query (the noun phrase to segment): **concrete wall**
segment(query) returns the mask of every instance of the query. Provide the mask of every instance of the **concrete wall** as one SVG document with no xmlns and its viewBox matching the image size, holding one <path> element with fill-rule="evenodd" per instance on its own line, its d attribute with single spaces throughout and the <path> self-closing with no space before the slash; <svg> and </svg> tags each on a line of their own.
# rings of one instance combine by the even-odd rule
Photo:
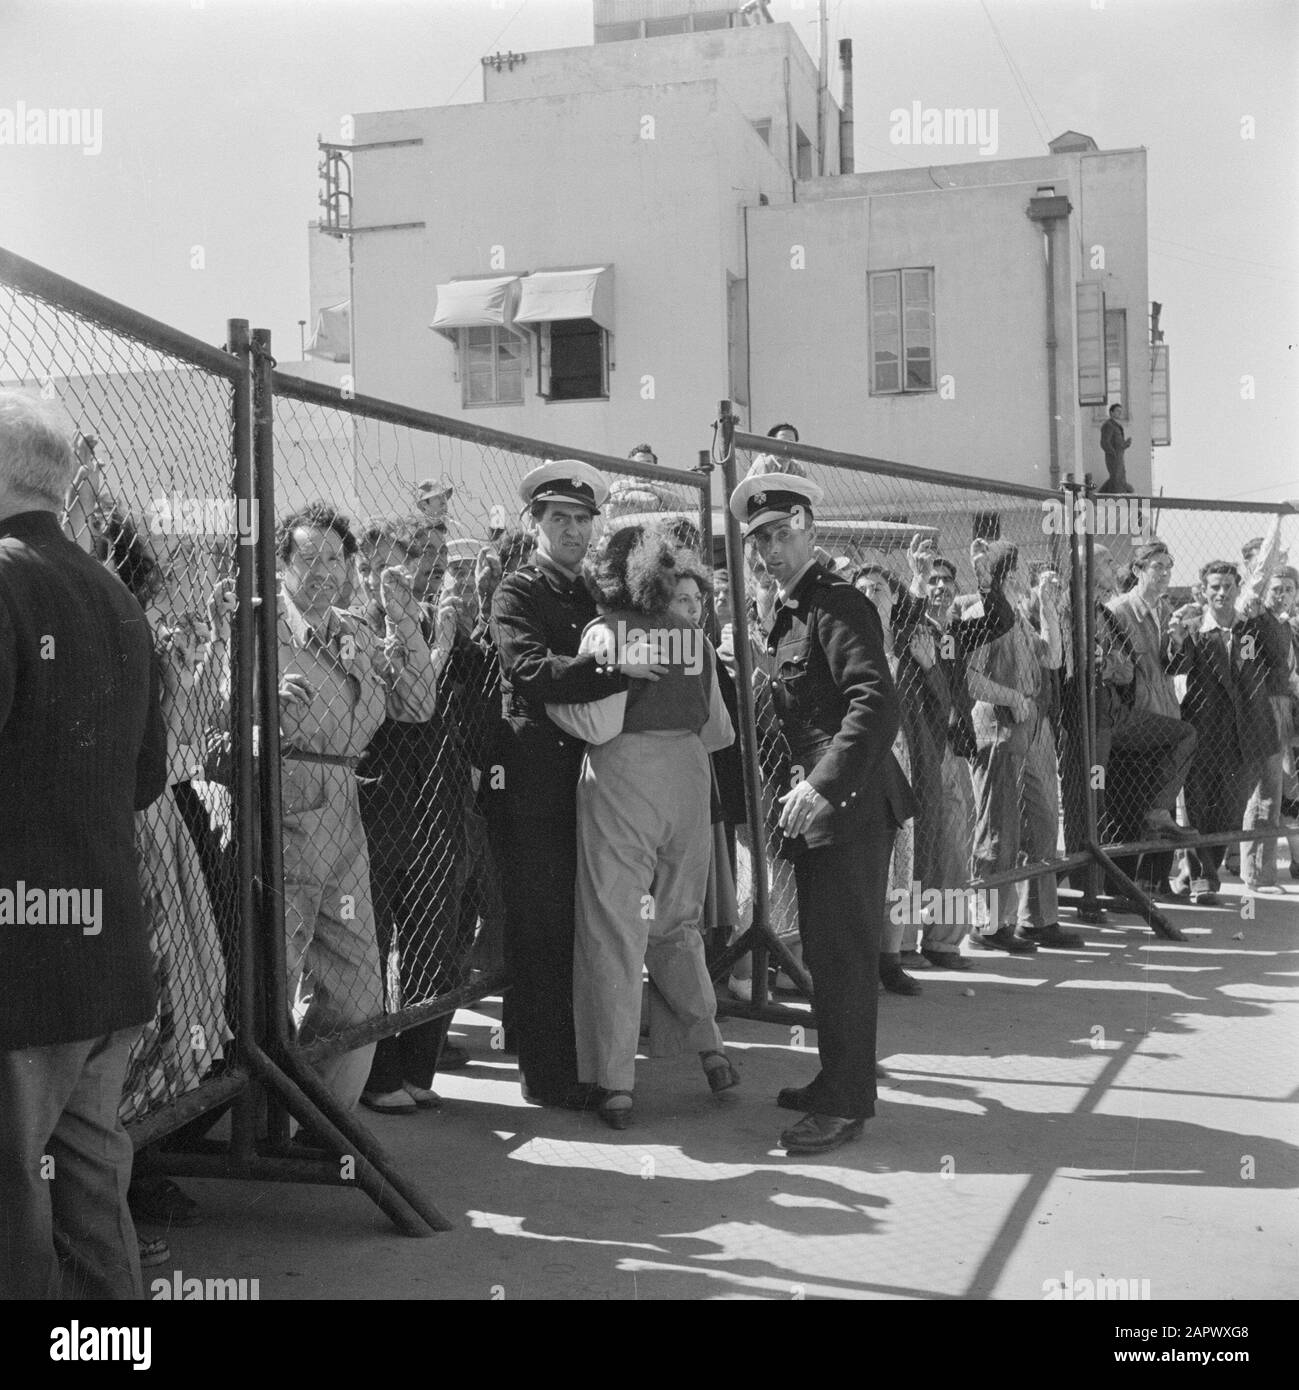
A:
<svg viewBox="0 0 1299 1390">
<path fill-rule="evenodd" d="M 347 301 L 350 295 L 347 242 L 345 238 L 328 235 L 319 230 L 319 223 L 311 222 L 308 228 L 309 283 L 309 318 L 307 328 L 308 341 L 314 329 L 316 318 L 321 310 Z"/>
<path fill-rule="evenodd" d="M 1126 309 L 1129 419 L 1123 425 L 1132 443 L 1126 455 L 1127 479 L 1138 493 L 1151 490 L 1151 418 L 1148 260 L 1145 150 L 1076 155 L 1082 204 L 1073 217 L 1080 279 L 1099 279 L 1103 285 L 1107 309 Z M 1078 411 L 1081 458 L 1097 483 L 1104 480 L 1106 473 L 1098 432 L 1107 412 L 1103 406 Z M 1098 249 L 1104 253 L 1104 268 L 1091 268 Z"/>
<path fill-rule="evenodd" d="M 1131 482 L 1148 487 L 1149 387 L 1145 337 L 1146 271 L 1144 154 L 1138 151 L 1112 156 L 1078 155 L 945 168 L 856 175 L 799 188 L 798 204 L 752 210 L 749 215 L 753 411 L 758 418 L 793 418 L 807 442 L 929 467 L 1049 487 L 1049 458 L 1042 233 L 1024 212 L 1038 185 L 1049 183 L 1074 206 L 1056 278 L 1061 474 L 1089 467 L 1098 480 L 1105 475 L 1090 411 L 1080 412 L 1077 397 L 1073 285 L 1079 279 L 1103 274 L 1088 268 L 1092 245 L 1105 244 L 1107 306 L 1128 309 Z M 942 392 L 893 396 L 870 396 L 868 270 L 934 266 L 936 367 Z M 806 269 L 791 269 L 796 247 L 801 247 Z"/>
<path fill-rule="evenodd" d="M 815 146 L 817 67 L 790 24 L 776 24 L 528 53 L 525 62 L 510 69 L 483 68 L 485 102 L 637 87 L 655 87 L 678 82 L 684 77 L 717 80 L 748 120 L 771 119 L 771 147 L 786 169 L 791 168 L 791 119 Z M 827 97 L 826 176 L 838 173 L 838 106 Z M 785 89 L 784 60 L 789 59 L 788 112 Z"/>
<path fill-rule="evenodd" d="M 519 434 L 622 456 L 634 445 L 648 439 L 664 465 L 691 468 L 708 442 L 718 399 L 727 394 L 726 271 L 744 273 L 738 204 L 766 192 L 779 198 L 786 187 L 781 169 L 716 81 L 698 82 L 358 116 L 356 143 L 419 136 L 424 144 L 354 154 L 355 225 L 423 221 L 421 230 L 363 233 L 354 236 L 356 390 Z M 438 281 L 501 269 L 523 273 L 541 267 L 607 263 L 613 265 L 615 326 L 609 401 L 547 402 L 538 396 L 534 362 L 522 404 L 464 409 L 452 343 L 430 330 Z M 481 450 L 412 436 L 403 463 L 412 476 L 452 464 L 472 472 Z M 503 502 L 513 494 L 503 477 L 483 482 L 484 492 Z M 488 459 L 487 469 L 518 474 L 519 462 Z M 654 139 L 642 139 L 644 115 L 655 116 Z"/>
</svg>

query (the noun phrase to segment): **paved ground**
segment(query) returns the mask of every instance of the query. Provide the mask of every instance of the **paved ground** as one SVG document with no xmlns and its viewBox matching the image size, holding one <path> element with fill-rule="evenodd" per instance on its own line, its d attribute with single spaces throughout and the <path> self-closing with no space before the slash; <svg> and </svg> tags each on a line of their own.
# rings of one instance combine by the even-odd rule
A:
<svg viewBox="0 0 1299 1390">
<path fill-rule="evenodd" d="M 1161 942 L 1133 917 L 1086 930 L 1088 949 L 1018 958 L 978 953 L 977 974 L 924 973 L 920 998 L 881 998 L 880 1055 L 892 1074 L 862 1141 L 823 1157 L 792 1161 L 773 1145 L 788 1116 L 772 1104 L 777 1088 L 811 1077 L 813 1033 L 800 1045 L 787 1028 L 731 1020 L 724 1027 L 744 1080 L 728 1098 L 711 1098 L 693 1060 L 640 1063 L 637 1128 L 615 1134 L 593 1117 L 522 1106 L 511 1064 L 490 1051 L 490 1013 L 460 1013 L 455 1031 L 476 1057 L 471 1069 L 438 1079 L 448 1103 L 441 1114 L 367 1119 L 381 1140 L 456 1224 L 455 1231 L 421 1240 L 400 1237 L 362 1194 L 348 1190 L 184 1180 L 205 1211 L 205 1225 L 171 1233 L 172 1264 L 145 1276 L 258 1277 L 261 1298 L 661 1299 L 666 1298 L 1043 1298 L 1051 1280 L 1148 1279 L 1150 1298 L 1293 1299 L 1299 1292 L 1296 1004 L 1299 1000 L 1299 884 L 1282 899 L 1255 899 L 1257 918 L 1242 921 L 1237 898 L 1221 909 L 1170 908 L 1190 943 Z"/>
</svg>

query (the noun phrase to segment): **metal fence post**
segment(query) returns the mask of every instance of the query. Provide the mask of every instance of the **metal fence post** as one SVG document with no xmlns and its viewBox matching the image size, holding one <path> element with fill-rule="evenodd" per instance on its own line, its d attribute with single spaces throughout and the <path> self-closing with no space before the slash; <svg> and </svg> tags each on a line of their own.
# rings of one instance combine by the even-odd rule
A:
<svg viewBox="0 0 1299 1390">
<path fill-rule="evenodd" d="M 406 1235 L 421 1235 L 451 1228 L 451 1222 L 396 1171 L 386 1152 L 361 1124 L 341 1107 L 298 1052 L 290 1026 L 286 960 L 281 759 L 279 734 L 278 607 L 276 528 L 274 489 L 274 363 L 269 330 L 255 329 L 251 337 L 255 366 L 253 382 L 253 449 L 260 522 L 257 552 L 261 601 L 259 631 L 260 757 L 262 812 L 262 910 L 260 924 L 267 974 L 265 989 L 269 1017 L 268 1034 L 275 1047 L 269 1070 L 280 1070 L 280 1078 L 268 1078 L 287 1109 L 342 1157 L 355 1157 L 355 1181 Z M 308 1177 L 306 1164 L 298 1172 Z"/>
<path fill-rule="evenodd" d="M 255 586 L 257 520 L 252 471 L 252 366 L 248 320 L 230 319 L 226 344 L 243 369 L 234 385 L 232 417 L 233 490 L 236 516 L 235 571 L 236 610 L 233 617 L 231 649 L 232 827 L 236 858 L 237 887 L 239 999 L 236 1048 L 240 1065 L 246 1065 L 246 1053 L 258 1035 L 261 1007 L 255 924 L 257 905 L 254 878 L 256 869 L 255 770 L 253 754 L 255 654 L 256 648 L 254 596 Z M 233 1109 L 229 1159 L 232 1166 L 246 1166 L 254 1157 L 259 1093 L 251 1086 L 240 1094 Z"/>
<path fill-rule="evenodd" d="M 254 479 L 259 521 L 256 554 L 257 589 L 260 596 L 257 631 L 256 686 L 260 827 L 260 889 L 258 939 L 263 965 L 263 997 L 267 1023 L 266 1036 L 279 1050 L 288 1046 L 290 1007 L 288 999 L 283 887 L 282 795 L 278 713 L 278 588 L 276 570 L 276 524 L 273 469 L 274 415 L 270 377 L 274 363 L 267 329 L 254 331 L 253 410 Z M 268 1140 L 273 1144 L 288 1141 L 287 1118 L 282 1108 L 272 1101 L 268 1118 Z"/>
<path fill-rule="evenodd" d="M 744 771 L 753 903 L 751 934 L 757 930 L 752 942 L 752 1004 L 759 1009 L 768 1003 L 768 953 L 766 939 L 769 933 L 769 894 L 764 823 L 753 690 L 753 666 L 749 634 L 742 539 L 739 524 L 729 510 L 728 502 L 737 485 L 733 430 L 738 420 L 728 399 L 718 403 L 721 434 L 723 493 L 723 516 L 727 564 L 730 583 L 734 649 L 736 661 L 741 752 Z"/>
</svg>

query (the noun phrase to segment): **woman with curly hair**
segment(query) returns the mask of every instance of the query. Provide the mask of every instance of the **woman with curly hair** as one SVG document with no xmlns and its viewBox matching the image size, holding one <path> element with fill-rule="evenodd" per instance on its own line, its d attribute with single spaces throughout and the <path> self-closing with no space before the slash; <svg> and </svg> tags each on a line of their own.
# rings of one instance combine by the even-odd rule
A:
<svg viewBox="0 0 1299 1390">
<path fill-rule="evenodd" d="M 578 788 L 578 855 L 574 998 L 579 1078 L 607 1092 L 598 1113 L 614 1129 L 631 1124 L 635 1059 L 640 1031 L 643 967 L 650 976 L 650 1052 L 656 1057 L 692 1049 L 699 1054 L 711 1091 L 718 1092 L 738 1084 L 738 1076 L 726 1055 L 716 1021 L 716 999 L 706 966 L 702 927 L 711 846 L 709 754 L 732 743 L 734 732 L 719 689 L 713 652 L 700 627 L 671 609 L 681 578 L 704 576 L 697 561 L 660 531 L 632 525 L 609 534 L 587 567 L 602 613 L 585 631 L 581 650 L 600 653 L 608 664 L 640 659 L 668 668 L 658 679 L 631 682 L 633 689 L 581 707 L 547 706 L 556 723 L 582 717 L 588 745 Z"/>
</svg>

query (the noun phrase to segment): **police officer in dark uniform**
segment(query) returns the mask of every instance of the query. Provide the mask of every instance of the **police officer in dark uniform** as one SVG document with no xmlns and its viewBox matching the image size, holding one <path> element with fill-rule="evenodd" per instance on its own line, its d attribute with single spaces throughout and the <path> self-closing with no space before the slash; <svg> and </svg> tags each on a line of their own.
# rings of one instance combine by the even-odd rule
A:
<svg viewBox="0 0 1299 1390">
<path fill-rule="evenodd" d="M 878 962 L 884 919 L 890 855 L 897 828 L 915 811 L 911 788 L 891 752 L 901 715 L 876 609 L 864 596 L 817 561 L 812 508 L 823 496 L 817 484 L 793 475 L 762 475 L 742 481 L 728 504 L 778 586 L 779 597 L 768 642 L 772 676 L 772 696 L 790 751 L 790 789 L 780 796 L 781 853 L 794 862 L 804 959 L 812 975 L 821 1069 L 809 1086 L 781 1090 L 778 1105 L 806 1113 L 779 1137 L 790 1154 L 825 1152 L 859 1136 L 875 1105 Z"/>
<path fill-rule="evenodd" d="M 573 1020 L 573 965 L 576 858 L 576 790 L 585 745 L 547 718 L 546 703 L 586 703 L 626 689 L 627 677 L 656 679 L 667 669 L 657 665 L 602 667 L 594 654 L 577 656 L 582 632 L 598 611 L 580 571 L 591 540 L 593 521 L 609 492 L 605 481 L 591 465 L 572 459 L 543 464 L 527 473 L 519 488 L 537 544 L 530 562 L 504 577 L 494 595 L 491 628 L 501 667 L 503 717 L 495 766 L 490 771 L 506 904 L 505 954 L 511 982 L 511 1019 L 524 1098 L 533 1103 L 579 1109 L 598 1104 L 600 1092 L 578 1083 Z"/>
</svg>

